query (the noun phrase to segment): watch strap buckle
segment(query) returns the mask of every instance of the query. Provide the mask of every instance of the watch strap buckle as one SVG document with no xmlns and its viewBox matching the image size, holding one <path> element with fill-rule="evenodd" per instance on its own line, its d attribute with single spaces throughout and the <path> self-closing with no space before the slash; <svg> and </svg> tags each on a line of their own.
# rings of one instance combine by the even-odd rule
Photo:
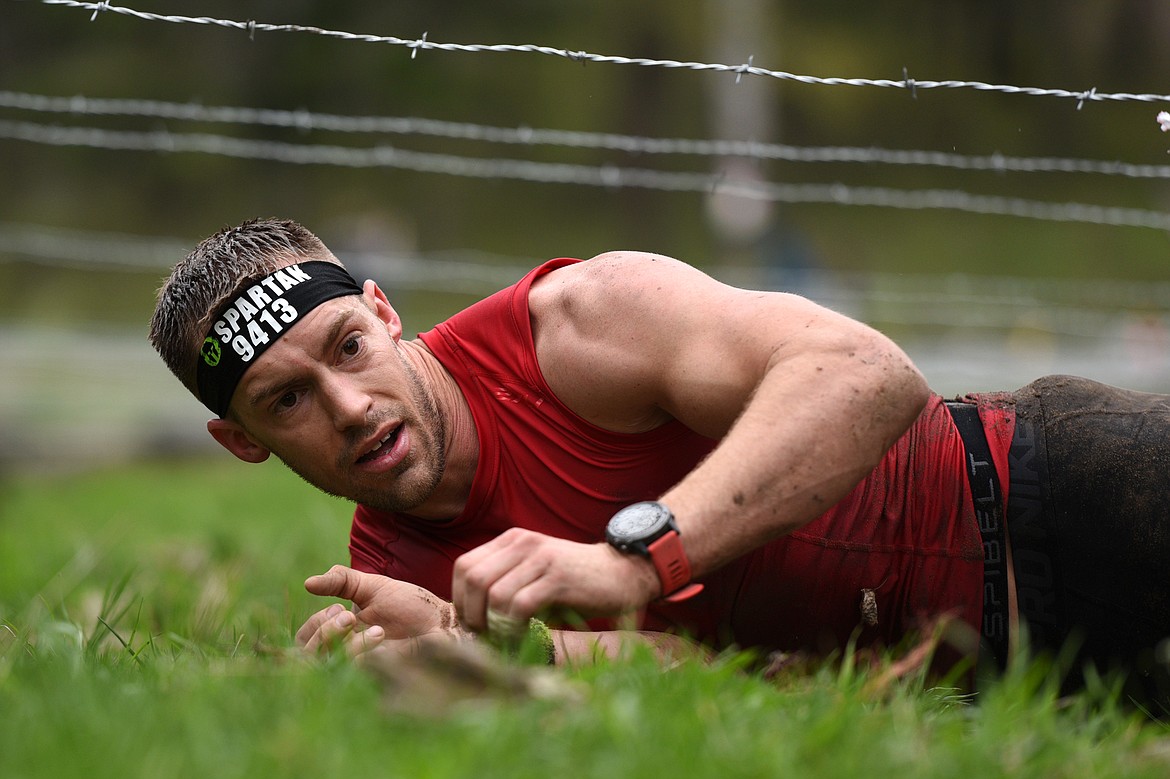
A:
<svg viewBox="0 0 1170 779">
<path fill-rule="evenodd" d="M 691 568 L 682 546 L 681 536 L 677 530 L 672 529 L 648 545 L 649 556 L 656 570 L 664 593 L 659 599 L 671 603 L 676 603 L 689 599 L 703 590 L 703 584 L 691 582 Z"/>
</svg>

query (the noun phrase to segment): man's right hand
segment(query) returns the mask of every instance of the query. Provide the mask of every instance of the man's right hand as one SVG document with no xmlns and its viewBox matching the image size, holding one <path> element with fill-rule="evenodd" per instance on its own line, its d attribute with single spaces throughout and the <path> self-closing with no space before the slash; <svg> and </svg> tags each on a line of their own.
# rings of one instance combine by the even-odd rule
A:
<svg viewBox="0 0 1170 779">
<path fill-rule="evenodd" d="M 351 654 L 357 655 L 376 647 L 388 648 L 408 655 L 425 642 L 470 640 L 473 636 L 459 626 L 453 606 L 423 588 L 384 576 L 361 572 L 336 564 L 326 573 L 310 577 L 305 582 L 306 589 L 313 594 L 351 600 L 357 609 L 353 612 L 347 611 L 339 604 L 334 604 L 312 615 L 297 632 L 296 640 L 306 651 L 319 652 L 345 641 Z"/>
</svg>

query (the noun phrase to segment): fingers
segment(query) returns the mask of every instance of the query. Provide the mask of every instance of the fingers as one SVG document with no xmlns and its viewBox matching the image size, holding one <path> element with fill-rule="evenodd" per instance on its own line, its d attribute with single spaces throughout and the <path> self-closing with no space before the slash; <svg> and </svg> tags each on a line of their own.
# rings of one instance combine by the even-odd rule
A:
<svg viewBox="0 0 1170 779">
<path fill-rule="evenodd" d="M 335 615 L 322 622 L 316 630 L 308 637 L 303 645 L 304 649 L 309 652 L 319 652 L 329 649 L 353 630 L 357 623 L 356 616 L 343 608 Z"/>
<path fill-rule="evenodd" d="M 325 623 L 345 610 L 341 604 L 333 604 L 328 607 L 317 612 L 310 617 L 301 627 L 296 634 L 296 641 L 302 648 Z"/>
<path fill-rule="evenodd" d="M 524 621 L 550 608 L 563 608 L 584 616 L 616 615 L 641 608 L 656 594 L 660 586 L 652 565 L 645 558 L 621 554 L 605 543 L 581 544 L 528 531 L 514 529 L 460 557 L 455 563 L 452 589 L 453 599 L 460 621 L 472 631 L 490 630 L 489 616 L 500 625 L 499 615 Z"/>
<path fill-rule="evenodd" d="M 380 645 L 386 637 L 383 628 L 375 625 L 353 634 L 346 643 L 347 654 L 351 657 L 358 657 L 372 650 Z"/>
<path fill-rule="evenodd" d="M 386 636 L 382 627 L 376 625 L 360 630 L 361 623 L 353 613 L 346 610 L 338 604 L 334 605 L 316 614 L 298 631 L 297 639 L 307 653 L 320 653 L 330 650 L 344 642 L 347 652 L 351 656 L 356 656 L 379 645 Z"/>
<path fill-rule="evenodd" d="M 490 636 L 499 638 L 507 642 L 517 641 L 526 633 L 528 625 L 527 621 L 522 619 L 513 617 L 489 607 L 486 612 L 486 619 L 487 631 Z"/>
<path fill-rule="evenodd" d="M 339 597 L 353 602 L 363 608 L 369 604 L 386 581 L 386 577 L 362 572 L 340 565 L 335 565 L 325 573 L 309 577 L 305 582 L 306 589 L 313 594 L 330 597 Z"/>
<path fill-rule="evenodd" d="M 468 628 L 478 633 L 487 629 L 487 600 L 489 590 L 503 574 L 510 570 L 519 562 L 516 550 L 511 548 L 511 533 L 507 533 L 459 557 L 454 564 L 452 583 L 452 601 L 461 622 Z"/>
<path fill-rule="evenodd" d="M 453 574 L 452 599 L 461 622 L 475 632 L 491 631 L 493 626 L 527 620 L 543 603 L 540 586 L 532 587 L 541 580 L 548 567 L 548 557 L 540 553 L 545 537 L 525 531 L 513 530 L 460 557 L 456 562 Z M 526 590 L 523 601 L 516 596 Z"/>
</svg>

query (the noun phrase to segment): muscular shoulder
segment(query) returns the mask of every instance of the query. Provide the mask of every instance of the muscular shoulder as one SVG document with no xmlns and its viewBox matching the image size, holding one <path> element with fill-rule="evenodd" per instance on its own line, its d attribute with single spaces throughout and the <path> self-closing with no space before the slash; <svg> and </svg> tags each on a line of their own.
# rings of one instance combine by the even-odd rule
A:
<svg viewBox="0 0 1170 779">
<path fill-rule="evenodd" d="M 568 317 L 577 318 L 611 310 L 614 304 L 627 305 L 641 297 L 661 289 L 664 283 L 676 283 L 680 276 L 703 276 L 697 270 L 677 260 L 661 255 L 630 251 L 615 251 L 598 255 L 588 260 L 561 268 L 540 278 L 532 287 L 530 302 L 534 317 Z"/>
<path fill-rule="evenodd" d="M 529 301 L 538 360 L 547 382 L 562 401 L 579 414 L 601 426 L 621 431 L 649 429 L 672 417 L 665 399 L 676 384 L 682 345 L 712 338 L 711 348 L 717 351 L 714 323 L 719 310 L 727 311 L 729 296 L 749 294 L 720 284 L 688 264 L 665 256 L 638 252 L 610 252 L 548 274 L 532 287 Z"/>
<path fill-rule="evenodd" d="M 714 346 L 749 330 L 759 337 L 771 328 L 752 325 L 777 323 L 777 313 L 791 313 L 794 296 L 734 288 L 720 282 L 688 264 L 666 256 L 640 252 L 621 251 L 602 254 L 583 262 L 561 268 L 538 280 L 529 296 L 534 333 L 563 349 L 597 346 L 642 357 L 658 352 L 672 352 L 689 337 L 706 339 Z"/>
<path fill-rule="evenodd" d="M 567 406 L 594 423 L 615 430 L 644 430 L 676 417 L 702 434 L 717 438 L 725 433 L 764 375 L 778 364 L 785 370 L 820 371 L 831 354 L 867 360 L 893 350 L 892 344 L 874 330 L 792 294 L 741 289 L 725 285 L 683 262 L 659 255 L 634 252 L 612 252 L 550 273 L 534 286 L 529 300 L 538 361 L 549 386 Z"/>
</svg>

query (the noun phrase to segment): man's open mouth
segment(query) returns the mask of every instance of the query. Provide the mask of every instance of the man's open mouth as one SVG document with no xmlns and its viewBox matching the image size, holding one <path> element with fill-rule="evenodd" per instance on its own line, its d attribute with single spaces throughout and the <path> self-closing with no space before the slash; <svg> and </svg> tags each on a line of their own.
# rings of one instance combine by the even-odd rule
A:
<svg viewBox="0 0 1170 779">
<path fill-rule="evenodd" d="M 364 463 L 375 459 L 390 451 L 397 441 L 402 428 L 400 424 L 384 436 L 369 452 L 358 458 L 357 463 Z"/>
</svg>

